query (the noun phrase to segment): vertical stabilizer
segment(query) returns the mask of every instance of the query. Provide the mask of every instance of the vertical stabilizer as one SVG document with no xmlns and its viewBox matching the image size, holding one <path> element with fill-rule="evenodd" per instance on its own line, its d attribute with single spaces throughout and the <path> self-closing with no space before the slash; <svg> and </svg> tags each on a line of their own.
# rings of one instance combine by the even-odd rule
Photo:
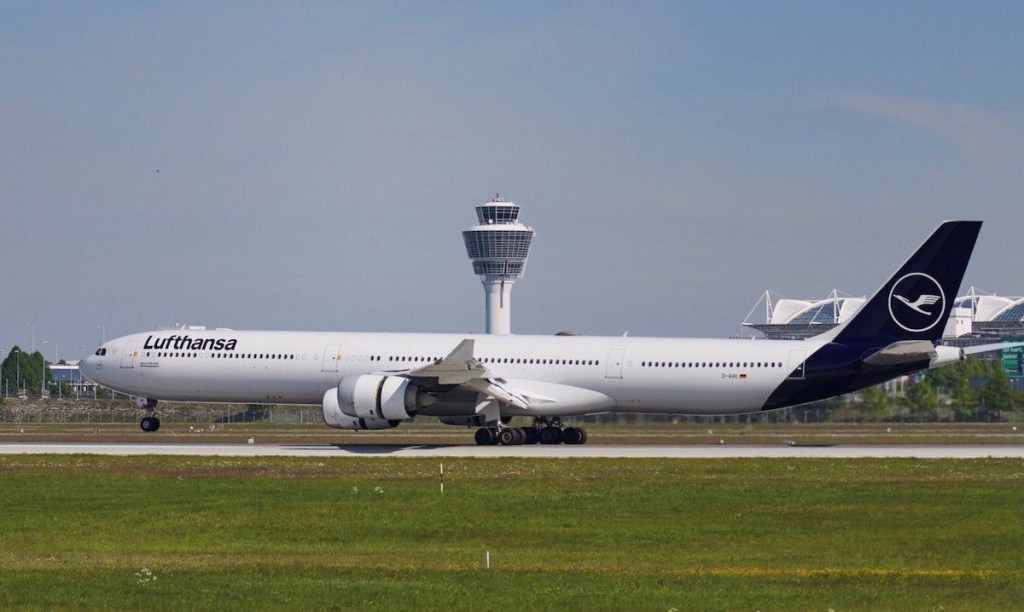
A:
<svg viewBox="0 0 1024 612">
<path fill-rule="evenodd" d="M 871 340 L 921 340 L 938 341 L 942 335 L 981 227 L 981 221 L 948 221 L 941 224 L 925 242 L 903 265 L 861 308 L 854 316 L 844 324 L 822 335 L 819 339 L 842 343 L 856 343 Z"/>
</svg>

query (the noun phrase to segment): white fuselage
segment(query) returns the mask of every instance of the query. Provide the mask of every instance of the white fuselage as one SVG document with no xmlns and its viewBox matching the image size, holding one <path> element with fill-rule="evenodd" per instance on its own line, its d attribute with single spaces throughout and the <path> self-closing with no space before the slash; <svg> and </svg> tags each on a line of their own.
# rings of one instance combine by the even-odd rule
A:
<svg viewBox="0 0 1024 612">
<path fill-rule="evenodd" d="M 81 363 L 82 374 L 101 385 L 145 399 L 150 408 L 159 400 L 227 402 L 321 404 L 326 424 L 343 429 L 383 429 L 417 414 L 436 416 L 447 424 L 488 425 L 477 432 L 477 444 L 520 443 L 551 433 L 547 443 L 583 443 L 585 432 L 559 428 L 563 416 L 613 411 L 708 414 L 735 414 L 796 405 L 859 390 L 902 375 L 964 359 L 964 350 L 936 345 L 953 303 L 943 296 L 955 296 L 982 224 L 976 221 L 948 221 L 941 225 L 849 320 L 815 337 L 804 341 L 378 333 L 280 332 L 187 329 L 149 332 L 113 339 Z M 534 416 L 533 435 L 500 427 L 507 416 Z M 145 431 L 156 431 L 160 421 L 148 416 L 140 424 Z"/>
<path fill-rule="evenodd" d="M 440 334 L 293 332 L 210 330 L 172 330 L 137 334 L 114 339 L 82 362 L 82 373 L 96 382 L 123 393 L 158 400 L 263 403 L 320 404 L 325 393 L 347 376 L 408 371 L 441 359 L 466 338 L 475 341 L 474 357 L 495 376 L 527 389 L 532 385 L 543 395 L 546 383 L 601 393 L 612 400 L 601 405 L 564 403 L 560 408 L 552 404 L 552 415 L 607 411 L 713 414 L 741 413 L 761 410 L 771 393 L 822 344 L 814 341 L 736 340 L 560 336 L 511 336 Z"/>
</svg>

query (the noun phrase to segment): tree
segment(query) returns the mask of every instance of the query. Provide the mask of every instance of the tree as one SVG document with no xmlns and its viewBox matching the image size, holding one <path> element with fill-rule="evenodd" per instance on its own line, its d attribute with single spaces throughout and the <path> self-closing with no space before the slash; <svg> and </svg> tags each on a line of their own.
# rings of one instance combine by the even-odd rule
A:
<svg viewBox="0 0 1024 612">
<path fill-rule="evenodd" d="M 952 407 L 954 414 L 959 420 L 963 420 L 974 414 L 975 411 L 979 404 L 979 400 L 971 385 L 970 380 L 965 376 L 956 382 L 951 394 L 952 400 Z"/>
<path fill-rule="evenodd" d="M 21 387 L 19 379 L 20 374 L 18 364 L 19 356 L 23 354 L 19 346 L 15 346 L 0 365 L 0 377 L 8 384 L 10 389 L 15 390 Z"/>
<path fill-rule="evenodd" d="M 910 386 L 907 391 L 906 396 L 911 413 L 918 418 L 933 418 L 936 414 L 939 403 L 937 394 L 933 386 L 926 379 Z"/>
<path fill-rule="evenodd" d="M 0 377 L 5 381 L 9 381 L 13 389 L 25 388 L 29 394 L 40 394 L 43 382 L 53 382 L 52 374 L 41 352 L 37 352 L 30 354 L 24 352 L 16 345 L 0 365 Z"/>
<path fill-rule="evenodd" d="M 864 404 L 862 409 L 862 413 L 869 418 L 876 420 L 885 418 L 891 416 L 892 412 L 892 403 L 886 391 L 880 386 L 875 386 L 865 389 L 863 392 Z"/>
<path fill-rule="evenodd" d="M 0 376 L 6 385 L 9 392 L 16 393 L 18 389 L 22 388 L 22 381 L 26 381 L 29 373 L 33 372 L 30 362 L 30 356 L 21 350 L 19 346 L 14 346 L 9 353 L 0 366 Z"/>
<path fill-rule="evenodd" d="M 928 370 L 924 374 L 924 379 L 928 381 L 935 389 L 952 393 L 960 379 L 965 377 L 964 369 L 961 363 L 958 363 Z"/>
<path fill-rule="evenodd" d="M 984 403 L 987 410 L 996 414 L 997 418 L 1001 416 L 1001 411 L 1011 411 L 1015 409 L 1017 401 L 1016 393 L 1010 383 L 1009 376 L 999 363 L 995 362 L 990 371 L 989 381 L 982 393 Z"/>
</svg>

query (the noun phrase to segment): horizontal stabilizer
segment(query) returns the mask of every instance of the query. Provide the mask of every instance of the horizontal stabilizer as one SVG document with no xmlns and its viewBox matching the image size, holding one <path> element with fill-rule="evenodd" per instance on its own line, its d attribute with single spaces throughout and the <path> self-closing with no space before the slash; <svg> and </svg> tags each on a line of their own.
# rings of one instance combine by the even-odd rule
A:
<svg viewBox="0 0 1024 612">
<path fill-rule="evenodd" d="M 1005 342 L 1003 343 L 997 343 L 967 347 L 963 348 L 965 355 L 972 355 L 1020 347 L 1024 347 L 1024 342 Z"/>
<path fill-rule="evenodd" d="M 894 365 L 925 361 L 929 361 L 938 355 L 934 345 L 929 341 L 899 341 L 885 347 L 863 359 L 864 363 L 876 366 Z"/>
</svg>

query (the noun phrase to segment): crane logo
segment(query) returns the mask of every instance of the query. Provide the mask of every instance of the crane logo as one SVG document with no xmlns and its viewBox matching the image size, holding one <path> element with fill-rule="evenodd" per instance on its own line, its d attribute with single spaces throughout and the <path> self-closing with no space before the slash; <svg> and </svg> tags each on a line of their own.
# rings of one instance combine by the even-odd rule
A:
<svg viewBox="0 0 1024 612">
<path fill-rule="evenodd" d="M 944 293 L 940 284 L 932 277 L 923 273 L 911 273 L 902 277 L 894 283 L 890 291 L 888 303 L 890 316 L 895 323 L 904 330 L 915 333 L 929 330 L 940 322 L 946 305 Z"/>
<path fill-rule="evenodd" d="M 913 302 L 906 298 L 900 295 L 893 295 L 898 299 L 908 306 L 910 308 L 924 315 L 930 315 L 931 313 L 923 309 L 923 306 L 929 306 L 935 304 L 940 300 L 940 296 L 926 294 L 922 294 L 918 299 Z"/>
</svg>

